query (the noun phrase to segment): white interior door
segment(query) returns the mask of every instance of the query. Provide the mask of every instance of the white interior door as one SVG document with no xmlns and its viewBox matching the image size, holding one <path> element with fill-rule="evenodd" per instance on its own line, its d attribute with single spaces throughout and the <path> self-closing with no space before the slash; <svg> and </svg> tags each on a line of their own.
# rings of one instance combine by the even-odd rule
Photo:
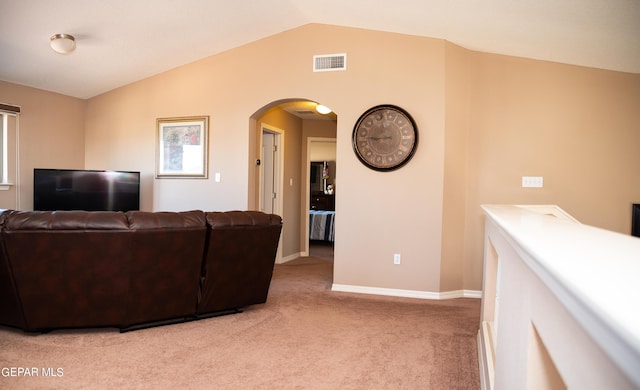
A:
<svg viewBox="0 0 640 390">
<path fill-rule="evenodd" d="M 275 139 L 276 135 L 272 133 L 263 130 L 262 139 L 261 175 L 262 179 L 261 207 L 261 211 L 268 213 L 274 213 L 276 196 L 275 179 L 276 175 L 275 172 L 276 146 Z"/>
<path fill-rule="evenodd" d="M 284 157 L 283 154 L 284 133 L 282 130 L 268 126 L 263 124 L 262 131 L 262 137 L 260 181 L 261 190 L 260 199 L 260 210 L 264 212 L 279 215 L 283 218 L 283 171 L 284 167 L 283 162 Z M 282 263 L 282 245 L 285 232 L 283 227 L 276 256 L 276 263 Z"/>
</svg>

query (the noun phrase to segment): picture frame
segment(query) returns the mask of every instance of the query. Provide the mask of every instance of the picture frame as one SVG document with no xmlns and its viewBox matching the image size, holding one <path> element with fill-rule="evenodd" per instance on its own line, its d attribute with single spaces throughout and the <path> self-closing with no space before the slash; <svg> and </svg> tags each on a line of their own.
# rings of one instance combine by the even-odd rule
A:
<svg viewBox="0 0 640 390">
<path fill-rule="evenodd" d="M 208 178 L 208 130 L 209 116 L 192 116 L 194 117 L 157 118 L 156 178 Z"/>
</svg>

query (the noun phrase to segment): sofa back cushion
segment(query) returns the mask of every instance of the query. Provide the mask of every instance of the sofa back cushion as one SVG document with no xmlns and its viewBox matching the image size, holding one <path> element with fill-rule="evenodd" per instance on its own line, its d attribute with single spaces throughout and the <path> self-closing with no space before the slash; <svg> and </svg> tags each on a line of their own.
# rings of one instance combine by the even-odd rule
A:
<svg viewBox="0 0 640 390">
<path fill-rule="evenodd" d="M 27 329 L 33 330 L 70 327 L 111 326 L 120 324 L 124 316 L 124 302 L 129 286 L 129 268 L 131 263 L 130 232 L 126 216 L 120 212 L 52 211 L 32 212 L 10 211 L 4 217 L 4 225 L 1 233 L 17 292 L 22 305 Z"/>
<path fill-rule="evenodd" d="M 129 224 L 125 214 L 121 212 L 99 211 L 8 211 L 5 222 L 5 229 L 10 231 L 27 230 L 129 230 Z"/>
<path fill-rule="evenodd" d="M 154 212 L 132 211 L 126 213 L 130 227 L 133 232 L 131 251 L 132 257 L 129 292 L 126 304 L 126 318 L 125 325 L 129 326 L 152 321 L 159 321 L 194 314 L 198 293 L 201 266 L 205 248 L 206 228 L 204 212 L 200 211 L 174 212 Z"/>
<path fill-rule="evenodd" d="M 208 228 L 207 247 L 202 271 L 203 275 L 200 298 L 198 303 L 197 314 L 203 314 L 239 308 L 249 305 L 265 302 L 270 284 L 283 220 L 279 216 L 255 211 L 230 211 L 228 212 L 207 212 L 206 217 Z"/>
</svg>

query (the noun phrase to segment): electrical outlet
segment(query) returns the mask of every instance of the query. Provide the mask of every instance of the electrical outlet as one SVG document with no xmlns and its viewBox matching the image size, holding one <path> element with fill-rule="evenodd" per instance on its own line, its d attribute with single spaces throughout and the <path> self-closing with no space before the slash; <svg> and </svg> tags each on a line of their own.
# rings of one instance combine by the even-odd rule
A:
<svg viewBox="0 0 640 390">
<path fill-rule="evenodd" d="M 395 265 L 399 265 L 401 262 L 401 255 L 399 254 L 394 254 L 393 260 Z"/>
</svg>

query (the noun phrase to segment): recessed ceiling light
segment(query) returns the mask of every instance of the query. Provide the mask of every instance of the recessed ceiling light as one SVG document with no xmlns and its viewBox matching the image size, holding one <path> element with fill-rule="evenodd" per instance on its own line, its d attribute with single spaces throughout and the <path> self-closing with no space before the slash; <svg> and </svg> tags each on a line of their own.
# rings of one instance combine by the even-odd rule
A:
<svg viewBox="0 0 640 390">
<path fill-rule="evenodd" d="M 318 104 L 316 107 L 316 111 L 323 115 L 326 114 L 330 113 L 332 110 L 324 105 Z"/>
</svg>

